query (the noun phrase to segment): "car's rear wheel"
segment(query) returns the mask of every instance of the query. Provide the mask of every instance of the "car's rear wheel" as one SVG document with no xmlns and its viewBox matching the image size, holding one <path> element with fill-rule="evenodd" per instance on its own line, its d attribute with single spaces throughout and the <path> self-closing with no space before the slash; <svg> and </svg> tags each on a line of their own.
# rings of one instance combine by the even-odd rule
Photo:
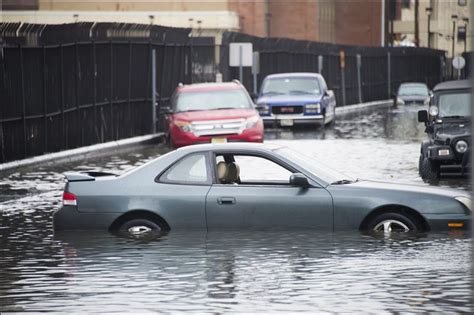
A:
<svg viewBox="0 0 474 315">
<path fill-rule="evenodd" d="M 438 164 L 423 156 L 420 156 L 419 163 L 419 173 L 422 179 L 426 181 L 435 181 L 439 179 L 440 168 Z"/>
<path fill-rule="evenodd" d="M 127 221 L 120 226 L 119 228 L 119 232 L 128 233 L 134 235 L 142 235 L 147 233 L 154 232 L 162 231 L 162 228 L 156 223 L 150 220 L 144 219 L 133 219 L 128 221 Z"/>
<path fill-rule="evenodd" d="M 382 232 L 386 233 L 397 232 L 413 232 L 422 230 L 419 224 L 414 218 L 398 213 L 393 212 L 391 213 L 385 213 L 377 216 L 369 222 L 368 226 L 368 230 L 375 232 Z"/>
</svg>

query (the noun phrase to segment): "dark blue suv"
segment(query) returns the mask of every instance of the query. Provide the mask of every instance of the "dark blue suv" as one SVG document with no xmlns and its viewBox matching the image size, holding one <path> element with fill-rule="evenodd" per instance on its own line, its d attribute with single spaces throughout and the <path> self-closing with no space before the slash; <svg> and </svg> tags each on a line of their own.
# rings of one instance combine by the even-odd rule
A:
<svg viewBox="0 0 474 315">
<path fill-rule="evenodd" d="M 268 123 L 276 124 L 280 126 L 292 126 L 298 124 L 312 124 L 325 125 L 331 123 L 335 116 L 336 99 L 333 92 L 329 90 L 324 79 L 320 74 L 314 73 L 281 73 L 267 76 L 263 81 L 257 102 L 257 108 L 265 124 Z"/>
</svg>

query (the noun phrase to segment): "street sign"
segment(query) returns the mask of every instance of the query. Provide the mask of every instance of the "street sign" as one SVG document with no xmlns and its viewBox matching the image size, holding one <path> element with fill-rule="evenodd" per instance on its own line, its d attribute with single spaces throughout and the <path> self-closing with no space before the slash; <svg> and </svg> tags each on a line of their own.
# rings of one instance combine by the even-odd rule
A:
<svg viewBox="0 0 474 315">
<path fill-rule="evenodd" d="M 253 50 L 252 43 L 229 43 L 229 66 L 234 67 L 251 67 L 253 63 L 252 61 L 253 57 Z"/>
<path fill-rule="evenodd" d="M 464 68 L 465 66 L 465 59 L 461 56 L 457 56 L 452 60 L 452 64 L 455 69 L 460 70 Z"/>
</svg>

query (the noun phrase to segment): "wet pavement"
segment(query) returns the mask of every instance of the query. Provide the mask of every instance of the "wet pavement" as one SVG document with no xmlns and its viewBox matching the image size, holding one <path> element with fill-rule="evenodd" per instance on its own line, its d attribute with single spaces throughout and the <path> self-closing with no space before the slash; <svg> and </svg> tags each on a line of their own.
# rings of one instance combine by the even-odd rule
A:
<svg viewBox="0 0 474 315">
<path fill-rule="evenodd" d="M 463 234 L 433 233 L 399 237 L 364 235 L 358 232 L 321 234 L 307 231 L 280 233 L 182 233 L 172 232 L 140 240 L 103 233 L 84 232 L 53 234 L 51 216 L 59 208 L 64 179 L 61 173 L 67 170 L 94 170 L 120 171 L 143 163 L 165 152 L 164 148 L 149 145 L 68 164 L 36 166 L 0 174 L 0 311 L 50 311 L 65 312 L 148 311 L 152 312 L 193 310 L 203 312 L 219 312 L 234 311 L 255 312 L 264 311 L 391 312 L 401 311 L 466 312 L 472 309 L 470 266 L 471 238 Z M 266 141 L 289 146 L 354 177 L 427 185 L 419 179 L 417 167 L 420 141 L 424 136 L 423 125 L 416 122 L 417 107 L 401 107 L 397 109 L 382 108 L 339 117 L 333 125 L 325 129 L 267 129 Z M 438 185 L 470 190 L 469 180 L 464 178 L 449 178 L 441 181 Z"/>
</svg>

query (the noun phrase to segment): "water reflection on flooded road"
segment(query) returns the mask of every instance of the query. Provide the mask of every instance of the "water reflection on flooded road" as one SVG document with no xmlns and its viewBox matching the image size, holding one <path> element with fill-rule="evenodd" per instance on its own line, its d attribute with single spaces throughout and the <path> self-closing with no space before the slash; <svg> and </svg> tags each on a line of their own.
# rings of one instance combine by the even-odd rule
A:
<svg viewBox="0 0 474 315">
<path fill-rule="evenodd" d="M 171 231 L 168 235 L 157 235 L 145 240 L 130 239 L 105 233 L 66 233 L 53 235 L 51 217 L 60 204 L 64 171 L 89 169 L 119 171 L 141 164 L 165 152 L 162 147 L 144 146 L 118 153 L 67 164 L 26 168 L 3 174 L 0 190 L 0 311 L 104 312 L 109 311 L 134 312 L 142 311 L 167 312 L 192 310 L 204 312 L 318 311 L 337 312 L 469 312 L 472 308 L 470 293 L 472 285 L 470 274 L 470 237 L 462 234 L 433 233 L 400 237 L 365 235 L 357 232 L 324 234 L 305 231 L 296 232 L 180 233 Z M 416 122 L 417 107 L 401 107 L 397 110 L 385 108 L 339 117 L 333 125 L 326 129 L 266 130 L 266 141 L 289 146 L 355 177 L 422 184 L 417 172 L 420 139 L 424 138 L 423 125 Z M 470 189 L 467 179 L 455 178 L 441 181 L 439 185 Z"/>
</svg>

